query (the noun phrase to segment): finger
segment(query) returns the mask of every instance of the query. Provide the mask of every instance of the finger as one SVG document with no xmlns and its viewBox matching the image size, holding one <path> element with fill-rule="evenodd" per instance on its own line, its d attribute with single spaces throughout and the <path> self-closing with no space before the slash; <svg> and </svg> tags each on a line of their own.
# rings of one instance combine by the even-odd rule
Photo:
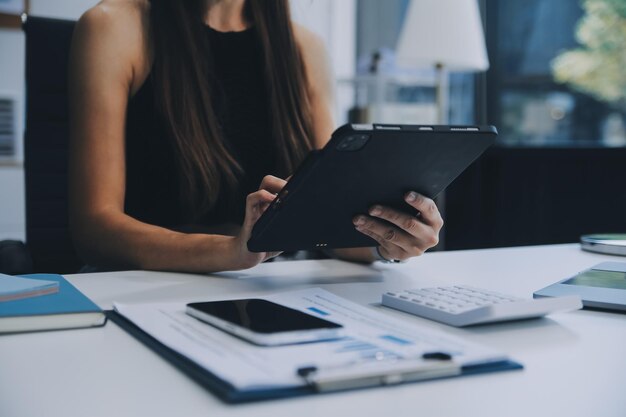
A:
<svg viewBox="0 0 626 417">
<path fill-rule="evenodd" d="M 384 242 L 388 242 L 400 247 L 406 252 L 418 257 L 427 249 L 438 243 L 438 235 L 432 228 L 422 224 L 424 228 L 424 232 L 415 236 L 391 224 L 369 217 L 361 215 L 355 218 L 355 226 L 359 229 L 366 229 L 382 237 Z"/>
<path fill-rule="evenodd" d="M 405 200 L 408 204 L 417 209 L 423 222 L 434 227 L 438 230 L 443 226 L 443 220 L 437 207 L 433 200 L 413 191 L 411 191 L 405 195 Z"/>
<path fill-rule="evenodd" d="M 275 195 L 264 189 L 262 189 L 248 195 L 246 201 L 246 209 L 252 213 L 259 210 L 261 208 L 269 206 L 276 197 Z M 262 209 L 259 214 L 262 213 Z"/>
<path fill-rule="evenodd" d="M 416 238 L 412 236 L 400 229 L 394 226 L 364 215 L 356 216 L 354 223 L 358 231 L 359 230 L 368 230 L 383 239 L 383 242 L 388 242 L 399 246 L 406 247 L 411 246 L 412 243 Z"/>
<path fill-rule="evenodd" d="M 385 237 L 378 234 L 369 229 L 364 229 L 357 227 L 356 230 L 372 238 L 379 244 L 380 248 L 379 250 L 384 257 L 388 259 L 394 259 L 403 260 L 411 256 L 415 256 L 408 253 L 401 247 L 396 245 L 385 238 Z"/>
<path fill-rule="evenodd" d="M 394 252 L 389 250 L 384 246 L 382 245 L 378 247 L 378 254 L 387 260 L 396 260 L 403 261 L 411 257 L 411 255 L 403 251 L 401 255 L 395 255 L 391 252 Z"/>
<path fill-rule="evenodd" d="M 377 241 L 388 250 L 395 252 L 392 246 L 397 246 L 404 252 L 419 256 L 423 251 L 425 246 L 419 239 L 388 223 L 384 223 L 375 219 L 364 216 L 357 216 L 356 226 L 357 230 L 362 231 L 366 230 L 370 232 L 375 236 L 379 238 Z"/>
<path fill-rule="evenodd" d="M 262 189 L 248 195 L 246 201 L 246 212 L 245 219 L 244 223 L 246 227 L 251 228 L 254 223 L 255 223 L 271 202 L 275 199 L 275 195 L 266 190 Z"/>
<path fill-rule="evenodd" d="M 286 181 L 280 178 L 270 175 L 266 175 L 263 179 L 258 189 L 263 189 L 269 191 L 269 192 L 277 195 L 286 183 Z"/>
<path fill-rule="evenodd" d="M 425 236 L 433 233 L 433 226 L 426 224 L 418 219 L 418 218 L 391 208 L 378 205 L 374 205 L 369 211 L 369 214 L 374 217 L 382 219 L 395 225 L 409 234 L 415 237 Z"/>
<path fill-rule="evenodd" d="M 267 252 L 265 256 L 264 261 L 265 261 L 272 258 L 279 256 L 282 252 Z"/>
</svg>

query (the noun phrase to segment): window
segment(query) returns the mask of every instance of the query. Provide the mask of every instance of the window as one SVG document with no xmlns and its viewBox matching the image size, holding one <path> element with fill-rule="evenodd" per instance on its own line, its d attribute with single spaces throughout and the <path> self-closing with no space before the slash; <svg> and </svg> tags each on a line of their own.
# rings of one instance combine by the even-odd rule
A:
<svg viewBox="0 0 626 417">
<path fill-rule="evenodd" d="M 596 62 L 597 79 L 607 81 L 610 77 L 601 73 L 606 70 L 601 63 L 610 55 L 594 48 L 596 41 L 603 41 L 602 48 L 612 48 L 613 55 L 626 52 L 626 39 L 620 39 L 611 46 L 606 40 L 626 31 L 626 0 L 586 0 L 582 2 L 570 0 L 484 0 L 487 19 L 487 41 L 491 67 L 487 75 L 487 120 L 498 127 L 502 143 L 528 145 L 626 145 L 624 106 L 618 104 L 619 100 L 609 101 L 599 93 L 598 80 L 588 80 L 590 74 L 586 74 L 584 83 L 575 83 L 575 73 L 587 72 L 585 58 L 591 48 Z M 614 75 L 611 86 L 625 94 L 622 82 L 626 82 L 626 69 L 619 68 L 624 71 Z M 557 82 L 554 75 L 559 72 L 568 83 Z M 572 50 L 587 51 L 575 56 L 567 53 Z M 587 44 L 579 43 L 581 33 L 583 41 L 592 41 Z"/>
</svg>

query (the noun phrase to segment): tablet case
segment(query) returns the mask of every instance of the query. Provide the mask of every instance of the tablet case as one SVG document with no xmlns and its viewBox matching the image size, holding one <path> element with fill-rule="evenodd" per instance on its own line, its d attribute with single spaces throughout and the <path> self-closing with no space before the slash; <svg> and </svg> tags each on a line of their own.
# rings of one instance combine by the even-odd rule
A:
<svg viewBox="0 0 626 417">
<path fill-rule="evenodd" d="M 105 312 L 108 318 L 156 353 L 186 374 L 226 403 L 244 403 L 309 395 L 318 393 L 312 386 L 306 386 L 278 389 L 258 389 L 242 391 L 238 390 L 230 383 L 221 379 L 217 376 L 188 358 L 162 344 L 133 323 L 115 311 L 111 310 Z M 509 359 L 491 363 L 463 367 L 461 376 L 492 372 L 523 369 L 522 365 Z"/>
<path fill-rule="evenodd" d="M 321 150 L 312 152 L 254 226 L 247 248 L 254 252 L 311 250 L 328 248 L 369 247 L 378 245 L 374 240 L 355 230 L 351 219 L 358 214 L 366 214 L 372 205 L 379 204 L 416 214 L 415 210 L 403 200 L 404 193 L 415 191 L 433 199 L 442 191 L 495 141 L 498 131 L 492 126 L 428 126 L 406 125 L 344 125 L 335 131 L 327 145 Z"/>
</svg>

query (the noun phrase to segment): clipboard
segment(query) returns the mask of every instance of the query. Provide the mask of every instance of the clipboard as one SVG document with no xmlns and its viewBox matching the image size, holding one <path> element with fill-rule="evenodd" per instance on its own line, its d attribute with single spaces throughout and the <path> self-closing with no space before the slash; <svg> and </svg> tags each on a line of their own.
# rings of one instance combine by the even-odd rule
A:
<svg viewBox="0 0 626 417">
<path fill-rule="evenodd" d="M 409 382 L 414 382 L 493 372 L 524 369 L 521 364 L 511 360 L 505 360 L 483 364 L 459 367 L 455 372 L 433 372 L 422 378 L 402 380 L 386 380 L 381 377 L 377 383 L 360 384 L 356 383 L 350 384 L 341 383 L 336 385 L 326 384 L 323 388 L 315 384 L 315 380 L 307 381 L 303 375 L 303 386 L 275 389 L 239 390 L 227 381 L 222 379 L 183 355 L 164 345 L 117 312 L 110 310 L 105 312 L 108 318 L 150 349 L 215 395 L 224 402 L 230 404 L 237 404 L 296 397 L 321 393 L 326 393 L 384 386 L 391 386 Z M 330 375 L 325 373 L 326 378 Z"/>
</svg>

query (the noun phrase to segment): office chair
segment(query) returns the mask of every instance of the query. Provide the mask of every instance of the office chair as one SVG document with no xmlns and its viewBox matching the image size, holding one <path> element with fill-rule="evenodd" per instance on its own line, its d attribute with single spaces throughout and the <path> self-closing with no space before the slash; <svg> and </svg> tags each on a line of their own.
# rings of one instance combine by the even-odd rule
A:
<svg viewBox="0 0 626 417">
<path fill-rule="evenodd" d="M 67 179 L 69 126 L 68 119 L 67 74 L 70 44 L 75 22 L 28 16 L 22 26 L 26 36 L 26 120 L 24 158 L 26 209 L 26 243 L 32 256 L 34 272 L 67 273 L 78 273 L 81 263 L 74 250 L 69 231 L 68 216 Z"/>
</svg>

